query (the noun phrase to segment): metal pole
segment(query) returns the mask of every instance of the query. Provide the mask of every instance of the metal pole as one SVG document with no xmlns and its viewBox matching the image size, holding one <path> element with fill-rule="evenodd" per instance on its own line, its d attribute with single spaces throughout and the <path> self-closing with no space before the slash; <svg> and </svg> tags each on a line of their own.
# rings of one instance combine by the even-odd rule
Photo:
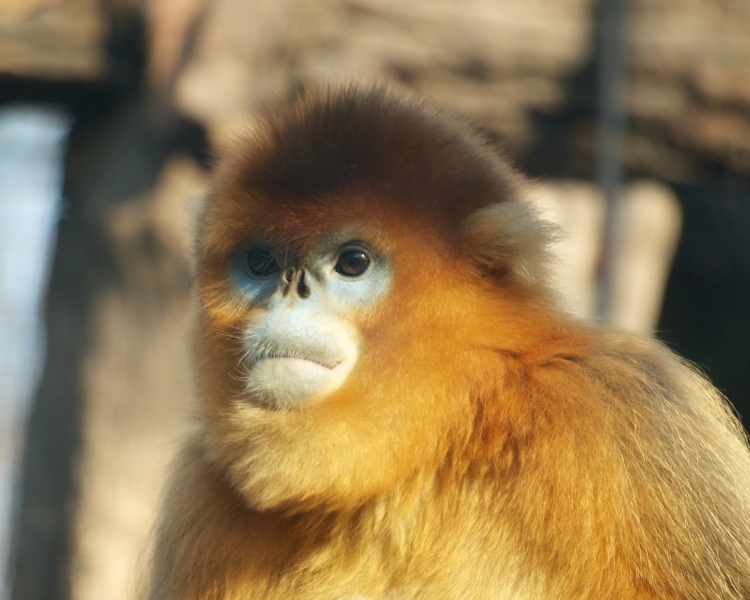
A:
<svg viewBox="0 0 750 600">
<path fill-rule="evenodd" d="M 599 20 L 598 120 L 599 148 L 596 177 L 606 197 L 606 212 L 602 258 L 600 269 L 598 313 L 605 322 L 610 320 L 612 281 L 611 265 L 618 231 L 619 201 L 623 181 L 622 150 L 625 127 L 624 95 L 626 63 L 626 20 L 627 0 L 601 0 Z"/>
</svg>

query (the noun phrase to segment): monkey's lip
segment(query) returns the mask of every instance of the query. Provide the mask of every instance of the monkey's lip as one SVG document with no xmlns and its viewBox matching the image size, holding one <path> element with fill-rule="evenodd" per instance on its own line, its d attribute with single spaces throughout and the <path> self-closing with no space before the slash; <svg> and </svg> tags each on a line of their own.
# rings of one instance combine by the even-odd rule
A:
<svg viewBox="0 0 750 600">
<path fill-rule="evenodd" d="M 294 355 L 273 354 L 273 355 L 260 356 L 256 359 L 255 364 L 258 364 L 265 361 L 281 361 L 281 364 L 288 363 L 289 365 L 311 363 L 332 371 L 340 365 L 343 361 L 331 362 L 325 362 L 313 358 Z"/>
<path fill-rule="evenodd" d="M 278 354 L 275 353 L 257 357 L 247 373 L 246 386 L 252 400 L 278 408 L 290 407 L 309 400 L 322 397 L 340 387 L 353 367 L 353 361 L 349 360 L 334 361 L 328 358 Z"/>
</svg>

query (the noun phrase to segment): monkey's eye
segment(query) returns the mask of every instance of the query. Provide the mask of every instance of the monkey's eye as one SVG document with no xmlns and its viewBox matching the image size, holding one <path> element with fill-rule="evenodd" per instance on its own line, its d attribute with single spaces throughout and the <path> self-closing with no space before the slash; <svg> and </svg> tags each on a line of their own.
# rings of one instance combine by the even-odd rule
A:
<svg viewBox="0 0 750 600">
<path fill-rule="evenodd" d="M 371 262 L 370 258 L 364 251 L 357 249 L 349 249 L 340 254 L 334 268 L 336 272 L 347 277 L 357 277 L 361 275 L 368 269 Z"/>
<path fill-rule="evenodd" d="M 246 259 L 246 268 L 250 275 L 257 278 L 267 278 L 279 272 L 280 266 L 271 252 L 264 248 L 255 248 L 247 252 Z"/>
</svg>

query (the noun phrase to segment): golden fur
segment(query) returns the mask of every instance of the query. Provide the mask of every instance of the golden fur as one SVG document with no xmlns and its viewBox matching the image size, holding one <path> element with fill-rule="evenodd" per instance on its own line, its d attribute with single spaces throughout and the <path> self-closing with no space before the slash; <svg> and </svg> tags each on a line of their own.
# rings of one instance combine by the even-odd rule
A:
<svg viewBox="0 0 750 600">
<path fill-rule="evenodd" d="M 656 341 L 581 323 L 557 310 L 545 284 L 547 230 L 518 197 L 522 180 L 469 129 L 415 100 L 381 90 L 311 91 L 272 108 L 260 130 L 219 171 L 198 228 L 196 281 L 201 304 L 195 338 L 196 371 L 202 408 L 200 433 L 187 442 L 176 465 L 162 511 L 153 562 L 152 600 L 413 599 L 750 598 L 750 454 L 743 431 L 718 392 L 696 371 Z M 342 387 L 321 401 L 283 410 L 266 409 L 247 399 L 238 362 L 242 351 L 239 333 L 256 310 L 231 287 L 227 264 L 248 237 L 258 232 L 292 252 L 303 253 L 324 235 L 358 222 L 393 261 L 394 280 L 385 300 L 351 316 L 362 336 L 361 358 Z"/>
</svg>

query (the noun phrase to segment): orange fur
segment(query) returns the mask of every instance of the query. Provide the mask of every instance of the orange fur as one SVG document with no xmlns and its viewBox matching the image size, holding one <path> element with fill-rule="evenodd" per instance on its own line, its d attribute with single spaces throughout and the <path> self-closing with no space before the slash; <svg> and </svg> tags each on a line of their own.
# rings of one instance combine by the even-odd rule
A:
<svg viewBox="0 0 750 600">
<path fill-rule="evenodd" d="M 199 225 L 196 281 L 202 305 L 195 336 L 198 391 L 202 404 L 201 429 L 186 445 L 178 461 L 161 516 L 154 558 L 151 600 L 329 599 L 638 598 L 750 598 L 750 454 L 742 430 L 717 391 L 701 376 L 658 342 L 577 322 L 556 309 L 545 284 L 547 230 L 517 197 L 521 180 L 468 129 L 415 100 L 377 89 L 309 92 L 270 111 L 264 127 L 221 169 Z M 393 284 L 385 300 L 350 316 L 362 336 L 361 358 L 342 387 L 321 400 L 278 411 L 254 404 L 244 391 L 237 357 L 243 352 L 238 334 L 258 311 L 233 289 L 228 277 L 229 260 L 249 237 L 260 234 L 292 255 L 303 255 L 325 235 L 356 223 L 393 262 Z"/>
</svg>

